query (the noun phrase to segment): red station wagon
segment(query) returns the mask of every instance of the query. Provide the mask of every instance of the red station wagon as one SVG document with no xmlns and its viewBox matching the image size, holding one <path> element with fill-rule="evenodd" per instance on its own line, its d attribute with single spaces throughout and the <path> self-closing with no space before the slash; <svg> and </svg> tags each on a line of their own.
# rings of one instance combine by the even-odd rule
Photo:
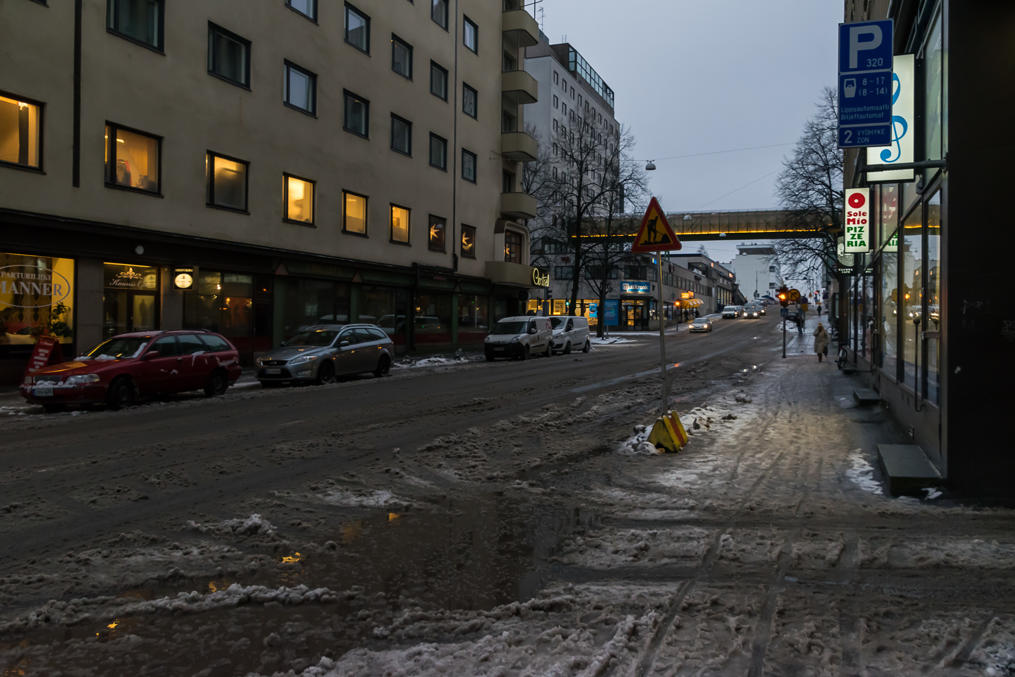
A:
<svg viewBox="0 0 1015 677">
<path fill-rule="evenodd" d="M 29 402 L 40 404 L 48 411 L 55 411 L 66 405 L 104 403 L 111 409 L 118 409 L 141 399 L 158 395 L 203 389 L 207 396 L 220 395 L 239 378 L 241 371 L 237 349 L 220 334 L 198 330 L 128 332 L 111 338 L 74 360 L 46 366 L 27 375 L 19 390 Z"/>
</svg>

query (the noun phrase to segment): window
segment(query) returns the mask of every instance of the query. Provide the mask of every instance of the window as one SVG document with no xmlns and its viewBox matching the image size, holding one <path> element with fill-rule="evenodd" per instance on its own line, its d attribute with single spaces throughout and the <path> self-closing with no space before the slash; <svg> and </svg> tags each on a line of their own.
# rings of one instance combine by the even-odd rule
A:
<svg viewBox="0 0 1015 677">
<path fill-rule="evenodd" d="M 315 182 L 292 175 L 284 174 L 283 179 L 283 212 L 285 221 L 303 224 L 314 225 L 314 204 Z"/>
<path fill-rule="evenodd" d="M 362 98 L 348 91 L 344 91 L 344 130 L 366 138 L 369 136 L 369 101 Z"/>
<path fill-rule="evenodd" d="M 464 17 L 464 24 L 463 41 L 465 46 L 472 51 L 478 53 L 478 26 L 472 21 L 468 17 Z"/>
<path fill-rule="evenodd" d="M 208 150 L 206 158 L 207 194 L 207 205 L 212 206 L 242 211 L 246 211 L 248 206 L 248 162 L 216 153 Z"/>
<path fill-rule="evenodd" d="M 209 22 L 208 55 L 208 72 L 234 84 L 249 88 L 250 80 L 250 42 L 233 33 Z"/>
<path fill-rule="evenodd" d="M 397 152 L 407 155 L 411 155 L 411 122 L 408 121 L 392 113 L 391 118 L 391 149 Z"/>
<path fill-rule="evenodd" d="M 429 159 L 430 165 L 446 171 L 447 165 L 447 140 L 431 132 L 430 136 Z"/>
<path fill-rule="evenodd" d="M 475 247 L 477 227 L 462 224 L 461 247 L 461 257 L 476 259 L 476 245 Z"/>
<path fill-rule="evenodd" d="M 343 191 L 343 231 L 349 233 L 363 235 L 367 235 L 367 206 L 368 198 L 348 191 Z"/>
<path fill-rule="evenodd" d="M 316 75 L 288 61 L 285 61 L 285 73 L 284 104 L 312 115 L 316 115 Z"/>
<path fill-rule="evenodd" d="M 370 21 L 369 17 L 361 12 L 351 5 L 347 3 L 345 6 L 345 41 L 356 48 L 365 53 L 369 53 L 369 41 Z"/>
<path fill-rule="evenodd" d="M 433 251 L 438 251 L 442 252 L 446 251 L 445 244 L 446 219 L 432 215 L 431 214 L 429 218 L 428 248 Z"/>
<path fill-rule="evenodd" d="M 287 6 L 298 13 L 303 15 L 309 19 L 316 22 L 317 18 L 317 0 L 286 0 Z"/>
<path fill-rule="evenodd" d="M 559 107 L 559 101 L 558 97 L 555 93 L 552 98 L 553 102 L 553 108 L 556 109 Z"/>
<path fill-rule="evenodd" d="M 160 163 L 161 137 L 122 128 L 115 124 L 107 122 L 105 128 L 105 181 L 107 186 L 115 186 L 153 193 L 160 193 Z"/>
<path fill-rule="evenodd" d="M 431 16 L 432 20 L 446 30 L 448 27 L 448 4 L 447 0 L 431 0 L 432 5 L 431 10 Z"/>
<path fill-rule="evenodd" d="M 412 70 L 413 50 L 412 46 L 392 34 L 391 40 L 392 48 L 392 70 L 408 79 L 412 79 Z"/>
<path fill-rule="evenodd" d="M 521 252 L 523 237 L 520 233 L 510 230 L 506 230 L 505 235 L 504 262 L 522 263 Z"/>
<path fill-rule="evenodd" d="M 41 150 L 42 106 L 38 104 L 0 94 L 0 163 L 7 163 L 20 166 L 41 169 Z"/>
<path fill-rule="evenodd" d="M 430 79 L 430 92 L 435 96 L 446 101 L 448 97 L 448 91 L 447 87 L 448 81 L 448 71 L 436 63 L 431 60 Z"/>
<path fill-rule="evenodd" d="M 410 209 L 406 208 L 391 203 L 390 212 L 390 239 L 392 243 L 409 244 Z"/>
<path fill-rule="evenodd" d="M 468 150 L 462 149 L 462 178 L 468 181 L 475 183 L 476 181 L 476 162 L 477 156 Z"/>
<path fill-rule="evenodd" d="M 554 278 L 560 280 L 569 280 L 573 278 L 573 266 L 554 266 Z"/>
<path fill-rule="evenodd" d="M 474 118 L 477 118 L 478 98 L 478 94 L 476 90 L 467 84 L 463 83 L 463 112 L 468 115 Z"/>
<path fill-rule="evenodd" d="M 552 124 L 553 128 L 553 132 L 558 132 L 559 127 L 559 123 L 557 119 L 553 119 Z"/>
<path fill-rule="evenodd" d="M 107 9 L 107 30 L 113 33 L 158 51 L 163 51 L 163 25 L 164 9 L 163 0 L 108 0 Z"/>
</svg>

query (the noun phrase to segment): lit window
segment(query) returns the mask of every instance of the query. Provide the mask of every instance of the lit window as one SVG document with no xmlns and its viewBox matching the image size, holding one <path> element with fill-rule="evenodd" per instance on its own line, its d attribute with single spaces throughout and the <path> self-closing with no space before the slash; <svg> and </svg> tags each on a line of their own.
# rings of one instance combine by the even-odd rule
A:
<svg viewBox="0 0 1015 677">
<path fill-rule="evenodd" d="M 367 197 L 350 192 L 344 191 L 343 231 L 366 236 L 367 220 Z"/>
<path fill-rule="evenodd" d="M 243 211 L 247 211 L 248 181 L 248 162 L 225 156 L 209 151 L 206 157 L 206 173 L 208 182 L 207 205 Z"/>
<path fill-rule="evenodd" d="M 446 101 L 448 97 L 448 91 L 447 87 L 448 79 L 448 71 L 431 60 L 430 85 L 431 94 L 441 99 Z"/>
<path fill-rule="evenodd" d="M 475 183 L 476 181 L 476 162 L 477 156 L 473 153 L 464 149 L 462 151 L 462 178 L 468 181 Z"/>
<path fill-rule="evenodd" d="M 429 223 L 428 242 L 428 247 L 430 250 L 444 252 L 445 250 L 445 241 L 446 219 L 432 215 L 430 215 Z"/>
<path fill-rule="evenodd" d="M 443 28 L 448 29 L 448 4 L 447 0 L 432 0 L 431 15 L 432 20 Z"/>
<path fill-rule="evenodd" d="M 476 259 L 476 234 L 477 230 L 475 227 L 462 224 L 461 251 L 461 257 Z"/>
<path fill-rule="evenodd" d="M 392 242 L 396 243 L 409 244 L 409 238 L 410 210 L 400 206 L 391 204 L 390 223 L 391 231 L 390 238 Z"/>
<path fill-rule="evenodd" d="M 476 90 L 467 84 L 463 83 L 463 112 L 472 117 L 477 119 L 478 99 L 478 94 Z"/>
<path fill-rule="evenodd" d="M 26 167 L 41 168 L 40 152 L 41 140 L 41 113 L 42 109 L 40 105 L 0 95 L 0 162 Z"/>
<path fill-rule="evenodd" d="M 447 140 L 431 132 L 430 137 L 429 160 L 431 166 L 444 170 L 447 168 Z"/>
<path fill-rule="evenodd" d="M 366 100 L 350 92 L 344 91 L 344 110 L 345 114 L 344 125 L 344 130 L 364 137 L 369 137 L 369 101 Z"/>
<path fill-rule="evenodd" d="M 159 51 L 163 50 L 163 17 L 164 9 L 163 0 L 108 0 L 107 9 L 107 29 L 111 32 Z"/>
<path fill-rule="evenodd" d="M 397 73 L 409 79 L 412 79 L 412 65 L 413 47 L 393 34 L 391 39 L 392 49 L 392 70 Z"/>
<path fill-rule="evenodd" d="M 249 87 L 250 77 L 249 57 L 250 51 L 250 42 L 216 25 L 209 23 L 208 66 L 208 72 L 238 85 Z"/>
<path fill-rule="evenodd" d="M 464 22 L 463 42 L 467 48 L 474 52 L 478 52 L 478 26 L 466 16 Z"/>
<path fill-rule="evenodd" d="M 314 21 L 317 21 L 317 0 L 287 0 L 286 4 L 288 7 Z"/>
<path fill-rule="evenodd" d="M 397 152 L 407 155 L 411 155 L 411 122 L 408 121 L 396 115 L 392 114 L 391 119 L 391 148 Z"/>
<path fill-rule="evenodd" d="M 284 104 L 312 115 L 316 114 L 316 75 L 287 61 L 285 63 Z"/>
<path fill-rule="evenodd" d="M 312 225 L 314 221 L 314 199 L 315 185 L 313 181 L 287 174 L 283 174 L 284 181 L 283 185 L 284 193 L 284 219 L 287 221 Z"/>
<path fill-rule="evenodd" d="M 369 53 L 369 39 L 370 21 L 369 17 L 347 3 L 345 6 L 345 41 L 349 44 L 366 53 Z"/>
<path fill-rule="evenodd" d="M 517 232 L 509 230 L 505 232 L 505 239 L 504 262 L 522 263 L 521 252 L 523 238 L 521 234 Z"/>
<path fill-rule="evenodd" d="M 107 185 L 116 186 L 154 193 L 160 193 L 160 154 L 161 138 L 154 136 L 121 128 L 114 124 L 108 122 L 105 127 L 105 180 Z"/>
</svg>

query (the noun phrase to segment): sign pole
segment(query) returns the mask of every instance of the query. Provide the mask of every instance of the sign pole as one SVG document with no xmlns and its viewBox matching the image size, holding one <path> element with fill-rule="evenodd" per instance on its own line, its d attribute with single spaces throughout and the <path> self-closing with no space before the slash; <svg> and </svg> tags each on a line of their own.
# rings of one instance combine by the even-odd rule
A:
<svg viewBox="0 0 1015 677">
<path fill-rule="evenodd" d="M 668 412 L 668 401 L 670 389 L 670 385 L 668 377 L 665 343 L 665 315 L 663 305 L 663 276 L 662 257 L 657 255 L 658 267 L 657 283 L 658 291 L 658 302 L 657 311 L 659 322 L 659 337 L 662 383 L 662 403 L 661 414 L 664 415 Z"/>
</svg>

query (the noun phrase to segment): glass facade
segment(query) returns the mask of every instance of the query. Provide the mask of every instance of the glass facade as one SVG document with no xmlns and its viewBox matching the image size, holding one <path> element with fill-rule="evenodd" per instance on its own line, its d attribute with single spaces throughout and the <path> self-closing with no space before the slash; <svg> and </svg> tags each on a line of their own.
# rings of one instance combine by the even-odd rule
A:
<svg viewBox="0 0 1015 677">
<path fill-rule="evenodd" d="M 158 328 L 159 278 L 159 268 L 144 265 L 112 263 L 103 264 L 104 279 L 103 302 L 103 338 L 108 338 L 117 334 L 134 331 L 144 331 Z"/>
<path fill-rule="evenodd" d="M 482 344 L 489 328 L 488 315 L 488 305 L 486 297 L 475 295 L 462 294 L 458 296 L 457 312 L 458 318 L 458 344 Z"/>
<path fill-rule="evenodd" d="M 452 298 L 451 294 L 441 293 L 422 293 L 417 296 L 413 329 L 415 342 L 418 345 L 451 343 Z"/>
</svg>

